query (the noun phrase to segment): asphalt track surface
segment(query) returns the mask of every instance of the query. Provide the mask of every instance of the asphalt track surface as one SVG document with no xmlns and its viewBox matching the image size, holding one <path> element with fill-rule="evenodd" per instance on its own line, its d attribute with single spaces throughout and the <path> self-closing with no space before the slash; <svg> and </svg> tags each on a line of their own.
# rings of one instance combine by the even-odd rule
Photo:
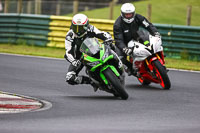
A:
<svg viewBox="0 0 200 133">
<path fill-rule="evenodd" d="M 9 114 L 0 114 L 0 133 L 81 133 L 162 133 L 200 133 L 200 86 L 199 88 L 200 73 L 172 70 L 168 72 L 172 85 L 171 90 L 161 90 L 159 85 L 153 84 L 149 86 L 141 86 L 136 78 L 126 76 L 126 89 L 130 96 L 128 100 L 120 100 L 105 92 L 100 91 L 94 92 L 93 91 L 92 87 L 86 85 L 72 86 L 65 83 L 65 74 L 69 64 L 64 60 L 49 59 L 0 54 L 0 91 L 2 91 L 24 95 L 48 101 L 52 103 L 52 108 L 43 111 Z"/>
</svg>

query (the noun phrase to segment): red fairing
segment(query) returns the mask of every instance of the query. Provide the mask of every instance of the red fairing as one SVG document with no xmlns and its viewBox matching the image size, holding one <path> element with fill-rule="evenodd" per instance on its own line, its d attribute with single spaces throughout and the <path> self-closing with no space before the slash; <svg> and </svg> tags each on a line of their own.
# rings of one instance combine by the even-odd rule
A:
<svg viewBox="0 0 200 133">
<path fill-rule="evenodd" d="M 133 59 L 134 58 L 130 57 L 130 63 L 133 63 Z"/>
<path fill-rule="evenodd" d="M 136 61 L 135 64 L 137 68 L 141 68 L 143 64 L 143 61 Z"/>
<path fill-rule="evenodd" d="M 152 75 L 150 75 L 145 66 L 146 62 L 145 64 L 145 61 L 142 61 L 141 63 L 141 67 L 139 68 L 139 72 L 143 78 L 148 80 L 151 81 L 156 82 L 154 83 L 159 83 L 160 81 L 156 79 L 153 78 Z M 150 64 L 148 66 L 148 67 L 150 71 L 153 71 L 153 67 L 155 67 Z"/>
</svg>

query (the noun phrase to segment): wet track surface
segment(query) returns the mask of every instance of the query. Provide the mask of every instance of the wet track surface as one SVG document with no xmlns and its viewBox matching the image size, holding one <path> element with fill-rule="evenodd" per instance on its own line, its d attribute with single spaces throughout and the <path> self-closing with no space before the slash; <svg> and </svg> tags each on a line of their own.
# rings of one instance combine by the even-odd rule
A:
<svg viewBox="0 0 200 133">
<path fill-rule="evenodd" d="M 69 64 L 64 60 L 60 60 L 41 58 L 28 57 L 0 54 L 0 91 L 19 94 L 28 96 L 51 102 L 52 106 L 50 109 L 41 111 L 21 113 L 11 114 L 0 114 L 0 132 L 3 133 L 65 133 L 121 133 L 200 133 L 200 86 L 199 88 L 200 73 L 177 71 L 172 70 L 168 73 L 172 85 L 170 90 L 161 90 L 159 85 L 153 84 L 149 86 L 141 86 L 136 78 L 126 76 L 126 89 L 129 95 L 129 99 L 125 101 L 115 98 L 110 94 L 100 91 L 94 92 L 92 87 L 86 85 L 72 86 L 65 84 L 65 74 Z"/>
</svg>

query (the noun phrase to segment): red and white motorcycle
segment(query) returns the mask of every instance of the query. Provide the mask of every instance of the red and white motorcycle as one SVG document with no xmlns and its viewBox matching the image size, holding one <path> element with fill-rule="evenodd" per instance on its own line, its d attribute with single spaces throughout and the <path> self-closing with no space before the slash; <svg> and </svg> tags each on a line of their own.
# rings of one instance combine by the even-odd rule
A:
<svg viewBox="0 0 200 133">
<path fill-rule="evenodd" d="M 132 47 L 133 49 L 133 53 L 130 57 L 129 61 L 132 63 L 133 67 L 133 68 L 138 70 L 137 77 L 140 83 L 144 85 L 148 85 L 152 82 L 155 83 L 160 84 L 163 89 L 170 89 L 171 85 L 169 78 L 167 74 L 168 71 L 164 65 L 165 65 L 164 55 L 163 50 L 161 38 L 149 35 L 149 40 L 144 42 L 144 44 L 142 44 L 138 42 L 132 40 L 128 43 L 128 47 Z"/>
</svg>

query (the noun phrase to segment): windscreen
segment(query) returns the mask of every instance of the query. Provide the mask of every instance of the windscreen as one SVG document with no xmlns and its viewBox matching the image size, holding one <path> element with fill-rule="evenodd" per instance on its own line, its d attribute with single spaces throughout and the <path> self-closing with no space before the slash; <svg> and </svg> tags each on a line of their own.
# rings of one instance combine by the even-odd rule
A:
<svg viewBox="0 0 200 133">
<path fill-rule="evenodd" d="M 80 50 L 82 52 L 90 56 L 94 55 L 100 51 L 99 42 L 96 38 L 86 38 L 81 45 Z"/>
</svg>

